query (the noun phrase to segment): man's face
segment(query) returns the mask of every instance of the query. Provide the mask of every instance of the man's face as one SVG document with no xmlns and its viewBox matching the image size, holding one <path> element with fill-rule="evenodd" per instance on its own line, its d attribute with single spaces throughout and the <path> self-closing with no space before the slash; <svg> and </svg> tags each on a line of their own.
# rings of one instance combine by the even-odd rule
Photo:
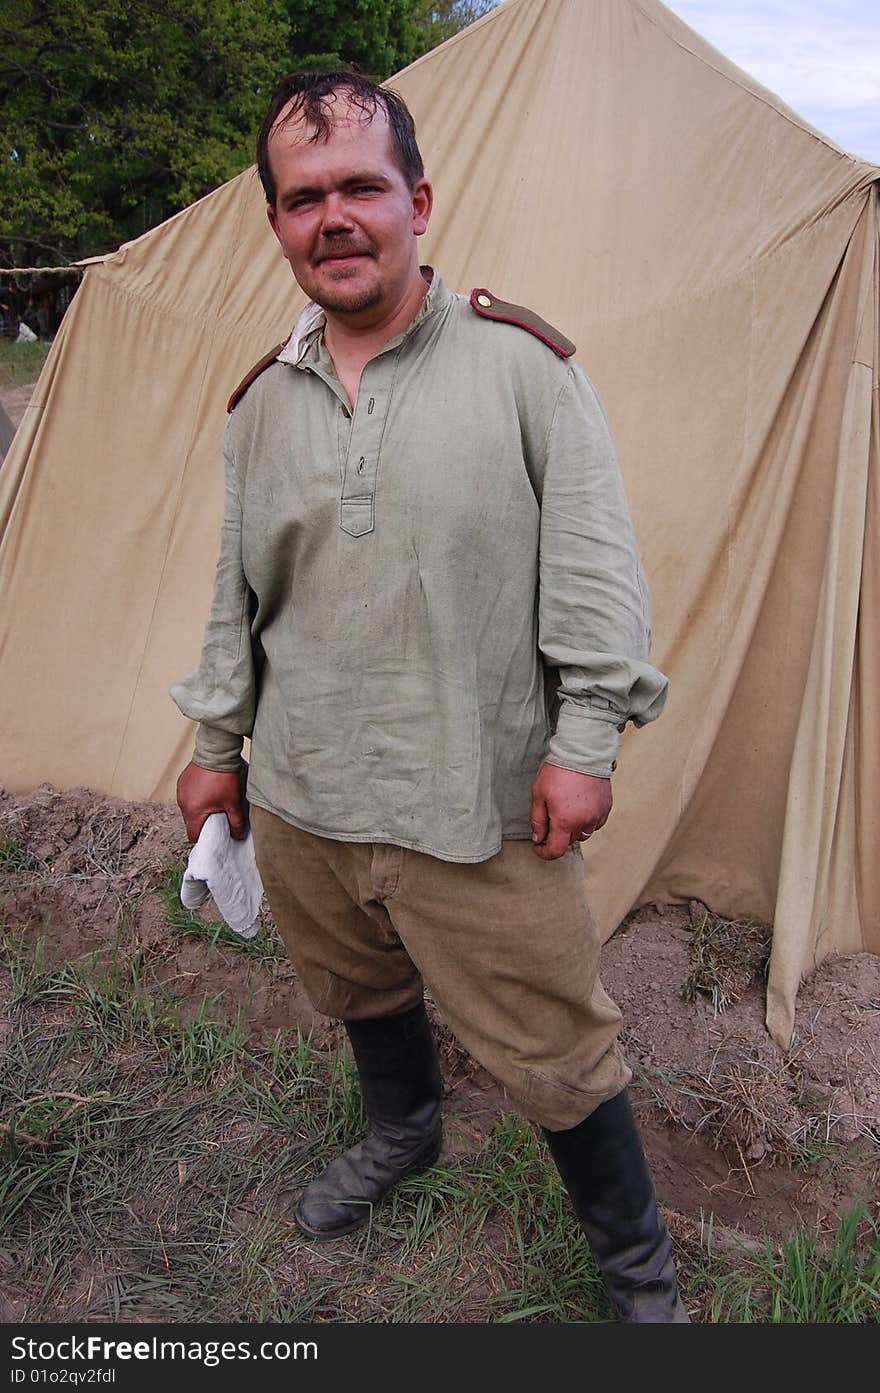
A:
<svg viewBox="0 0 880 1393">
<path fill-rule="evenodd" d="M 386 113 L 380 108 L 368 123 L 360 110 L 347 105 L 342 94 L 337 97 L 338 116 L 334 119 L 328 139 L 308 142 L 311 129 L 298 120 L 274 128 L 269 140 L 269 154 L 276 187 L 276 205 L 266 211 L 283 253 L 303 291 L 327 311 L 361 321 L 379 319 L 394 311 L 419 273 L 416 238 L 426 230 L 432 202 L 431 187 L 423 178 L 411 190 L 394 158 Z"/>
</svg>

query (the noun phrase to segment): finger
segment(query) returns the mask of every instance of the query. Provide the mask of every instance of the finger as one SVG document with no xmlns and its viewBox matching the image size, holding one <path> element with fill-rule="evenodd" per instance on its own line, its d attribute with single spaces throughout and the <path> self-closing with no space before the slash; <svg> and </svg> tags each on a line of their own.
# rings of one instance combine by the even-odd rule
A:
<svg viewBox="0 0 880 1393">
<path fill-rule="evenodd" d="M 226 806 L 225 810 L 229 824 L 231 836 L 237 840 L 243 839 L 246 834 L 247 826 L 244 812 L 240 805 L 236 804 Z"/>
<path fill-rule="evenodd" d="M 594 830 L 597 830 L 605 825 L 609 817 L 613 807 L 613 802 L 609 796 L 608 807 L 602 814 L 600 819 L 597 822 Z"/>
<path fill-rule="evenodd" d="M 187 837 L 190 842 L 195 843 L 198 839 L 205 821 L 208 815 L 205 811 L 189 815 L 186 819 L 185 824 Z"/>
<path fill-rule="evenodd" d="M 549 827 L 549 819 L 545 801 L 541 798 L 533 798 L 530 813 L 530 823 L 533 835 L 533 843 L 543 843 L 546 839 Z"/>
<path fill-rule="evenodd" d="M 566 829 L 552 823 L 546 841 L 541 845 L 534 848 L 541 857 L 546 860 L 558 859 L 566 852 L 570 844 L 570 832 Z"/>
</svg>

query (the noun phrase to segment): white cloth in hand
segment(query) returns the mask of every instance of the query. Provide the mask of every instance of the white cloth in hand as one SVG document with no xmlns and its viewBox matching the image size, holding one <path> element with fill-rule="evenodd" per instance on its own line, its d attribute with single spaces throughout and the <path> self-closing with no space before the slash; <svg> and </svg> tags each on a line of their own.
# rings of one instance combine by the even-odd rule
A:
<svg viewBox="0 0 880 1393">
<path fill-rule="evenodd" d="M 262 881 L 256 864 L 252 834 L 249 829 L 243 840 L 232 839 L 226 814 L 219 811 L 207 817 L 197 841 L 190 852 L 180 891 L 181 903 L 189 909 L 200 905 L 211 895 L 223 919 L 234 932 L 246 939 L 254 938 L 258 929 L 257 921 L 263 894 Z"/>
</svg>

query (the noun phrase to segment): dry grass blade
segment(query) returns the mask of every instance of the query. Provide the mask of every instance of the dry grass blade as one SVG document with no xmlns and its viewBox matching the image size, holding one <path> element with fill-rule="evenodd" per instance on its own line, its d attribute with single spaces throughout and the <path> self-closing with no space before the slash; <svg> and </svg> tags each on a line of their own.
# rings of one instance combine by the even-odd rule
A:
<svg viewBox="0 0 880 1393">
<path fill-rule="evenodd" d="M 118 814 L 103 815 L 98 813 L 89 821 L 83 854 L 85 866 L 91 874 L 112 877 L 120 875 L 124 868 L 124 857 L 136 839 L 124 815 Z"/>
<path fill-rule="evenodd" d="M 739 1000 L 750 983 L 765 978 L 770 955 L 771 928 L 753 918 L 725 919 L 711 911 L 698 901 L 690 901 L 691 938 L 689 953 L 693 967 L 683 986 L 685 1000 L 693 1001 L 700 995 L 708 996 L 717 1012 Z"/>
<path fill-rule="evenodd" d="M 652 1064 L 644 1042 L 629 1031 L 625 1038 L 627 1051 L 635 1066 L 638 1083 L 673 1124 L 704 1135 L 715 1149 L 741 1161 L 743 1169 L 764 1161 L 793 1166 L 810 1165 L 823 1155 L 828 1143 L 827 1108 L 805 1094 L 800 1076 L 791 1069 L 790 1061 L 768 1046 L 766 1054 L 749 1051 L 747 1041 L 731 1037 L 717 1049 L 706 1071 L 661 1069 Z"/>
<path fill-rule="evenodd" d="M 815 1132 L 814 1120 L 800 1111 L 791 1097 L 791 1081 L 782 1060 L 775 1066 L 768 1061 L 752 1058 L 743 1062 L 728 1060 L 707 1078 L 690 1076 L 692 1096 L 700 1100 L 701 1114 L 695 1129 L 706 1131 L 719 1149 L 735 1147 L 744 1162 L 755 1164 L 768 1157 L 791 1165 L 803 1161 Z"/>
</svg>

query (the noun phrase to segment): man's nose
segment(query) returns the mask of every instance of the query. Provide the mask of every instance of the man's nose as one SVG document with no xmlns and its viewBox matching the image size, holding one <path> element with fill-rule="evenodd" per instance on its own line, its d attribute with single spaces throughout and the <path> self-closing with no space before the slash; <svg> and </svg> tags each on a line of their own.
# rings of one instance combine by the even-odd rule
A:
<svg viewBox="0 0 880 1393">
<path fill-rule="evenodd" d="M 325 198 L 323 212 L 322 231 L 328 233 L 346 231 L 350 230 L 353 225 L 347 201 L 340 193 L 331 193 Z"/>
</svg>

